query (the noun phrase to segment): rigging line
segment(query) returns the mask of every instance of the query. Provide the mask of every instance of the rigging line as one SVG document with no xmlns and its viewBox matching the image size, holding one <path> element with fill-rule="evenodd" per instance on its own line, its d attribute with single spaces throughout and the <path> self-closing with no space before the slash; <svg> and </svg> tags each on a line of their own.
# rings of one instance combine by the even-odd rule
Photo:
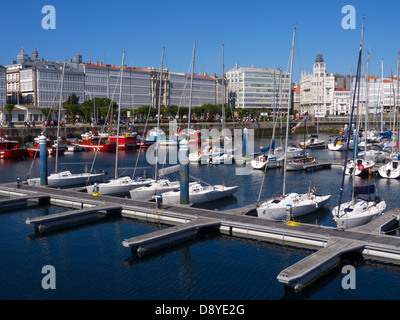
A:
<svg viewBox="0 0 400 320">
<path fill-rule="evenodd" d="M 188 75 L 189 75 L 191 71 L 192 61 L 191 61 L 189 66 L 188 71 L 185 75 L 185 80 L 183 89 L 181 97 L 179 103 L 176 116 L 180 117 L 179 116 L 179 109 L 181 108 L 182 102 L 184 99 L 187 106 L 188 104 L 188 97 L 187 92 L 188 88 L 187 87 L 189 79 Z"/>
<path fill-rule="evenodd" d="M 348 123 L 352 124 L 354 112 L 356 95 L 357 85 L 359 85 L 359 81 L 361 70 L 362 57 L 363 45 L 364 23 L 364 19 L 363 17 L 362 26 L 361 37 L 359 53 L 357 69 L 356 74 L 356 80 L 354 89 L 352 107 L 350 117 L 350 122 Z M 351 130 L 349 130 L 348 133 L 347 140 L 347 144 L 344 163 L 342 178 L 340 189 L 340 192 L 337 215 L 338 213 L 338 216 L 340 212 L 340 208 L 343 196 L 343 190 L 344 186 L 345 174 L 348 158 L 349 149 L 350 141 L 350 136 Z M 355 136 L 356 137 L 358 136 L 358 131 L 356 131 Z M 358 147 L 355 144 L 354 148 Z M 355 142 L 357 141 L 357 137 L 356 139 L 355 137 Z"/>
<path fill-rule="evenodd" d="M 110 117 L 110 125 L 112 125 L 111 112 L 112 106 L 114 102 L 113 100 L 117 89 L 118 82 L 118 78 L 121 77 L 121 83 L 122 81 L 122 74 L 120 73 L 115 83 L 114 90 L 111 97 L 109 106 L 106 117 L 104 121 L 104 123 L 102 127 L 101 133 L 99 136 L 99 138 L 97 148 L 95 148 L 95 154 L 92 163 L 90 172 L 93 172 L 94 166 L 97 156 L 98 152 L 100 152 L 100 148 L 99 148 L 101 141 L 103 133 L 104 135 L 104 130 L 106 126 L 107 121 Z M 118 146 L 116 146 L 117 150 L 116 152 L 118 152 Z M 108 78 L 110 78 L 110 75 L 108 75 Z M 120 67 L 123 68 L 123 67 L 124 66 Z"/>
<path fill-rule="evenodd" d="M 53 109 L 58 90 L 61 86 L 61 80 L 60 78 L 59 84 L 56 88 L 51 105 L 51 108 L 49 108 L 49 111 L 45 120 L 44 124 L 42 124 L 42 129 L 41 134 L 44 135 L 45 133 L 47 121 L 48 121 Z M 38 151 L 35 151 L 30 168 L 27 174 L 27 178 L 29 178 L 30 175 L 32 170 L 34 161 L 36 158 Z M 58 144 L 58 139 L 57 142 Z M 34 145 L 34 142 L 33 143 Z"/>
<path fill-rule="evenodd" d="M 139 149 L 137 153 L 137 155 L 134 170 L 132 174 L 132 179 L 135 176 L 138 163 L 139 159 L 139 156 L 141 152 L 142 147 L 142 143 L 140 141 Z M 143 133 L 143 139 L 145 139 L 145 136 L 149 119 L 150 114 L 151 110 L 151 106 L 149 106 L 148 111 L 147 119 L 146 120 L 145 127 Z"/>
</svg>

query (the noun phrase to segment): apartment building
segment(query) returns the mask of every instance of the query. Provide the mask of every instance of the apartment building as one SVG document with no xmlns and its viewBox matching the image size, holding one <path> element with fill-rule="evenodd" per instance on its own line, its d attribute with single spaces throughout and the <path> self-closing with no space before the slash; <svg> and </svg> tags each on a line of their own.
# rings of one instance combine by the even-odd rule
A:
<svg viewBox="0 0 400 320">
<path fill-rule="evenodd" d="M 228 102 L 232 107 L 241 108 L 267 109 L 272 112 L 274 107 L 281 107 L 286 109 L 288 104 L 289 98 L 291 93 L 290 74 L 280 69 L 275 69 L 257 68 L 253 66 L 251 67 L 239 67 L 237 66 L 226 73 L 226 79 L 228 87 Z"/>
</svg>

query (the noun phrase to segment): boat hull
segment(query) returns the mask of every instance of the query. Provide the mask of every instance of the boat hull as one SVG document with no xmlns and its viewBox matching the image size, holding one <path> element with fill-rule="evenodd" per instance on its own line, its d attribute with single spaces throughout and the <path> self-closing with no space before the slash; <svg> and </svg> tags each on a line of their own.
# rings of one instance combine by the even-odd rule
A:
<svg viewBox="0 0 400 320">
<path fill-rule="evenodd" d="M 358 199 L 353 205 L 352 202 L 348 202 L 341 205 L 340 212 L 338 216 L 338 207 L 333 207 L 332 212 L 335 221 L 338 228 L 348 229 L 363 225 L 369 222 L 377 216 L 383 213 L 386 207 L 385 201 L 381 201 L 377 204 L 372 201 L 367 201 Z M 346 209 L 349 210 L 346 214 Z"/>
<path fill-rule="evenodd" d="M 158 194 L 168 192 L 174 190 L 176 190 L 180 188 L 180 182 L 171 182 L 167 183 L 169 184 L 157 182 L 149 186 L 144 187 L 140 187 L 130 190 L 130 195 L 132 199 L 149 199 Z"/>
<path fill-rule="evenodd" d="M 272 199 L 263 204 L 257 208 L 257 213 L 258 217 L 271 220 L 280 220 L 284 219 L 287 215 L 287 206 L 291 204 L 291 213 L 293 217 L 299 217 L 313 212 L 323 207 L 330 200 L 331 196 L 329 195 L 325 196 L 321 196 L 313 195 L 310 199 L 307 194 L 302 194 L 290 193 L 286 197 L 278 199 Z"/>
<path fill-rule="evenodd" d="M 27 154 L 27 149 L 12 149 L 10 150 L 0 150 L 0 158 L 18 158 L 25 157 Z"/>
<path fill-rule="evenodd" d="M 87 148 L 91 150 L 92 151 L 115 151 L 116 149 L 116 145 L 115 143 L 97 144 L 93 145 L 91 144 L 87 144 L 81 143 L 71 140 L 67 140 L 70 144 L 74 146 L 78 146 L 82 148 Z"/>
<path fill-rule="evenodd" d="M 86 191 L 90 194 L 96 193 L 97 192 L 101 195 L 106 195 L 123 196 L 128 195 L 130 190 L 137 187 L 149 185 L 156 180 L 150 179 L 137 180 L 127 179 L 116 179 L 111 181 L 107 183 L 100 183 L 96 185 L 91 185 L 86 187 Z"/>
<path fill-rule="evenodd" d="M 391 162 L 387 164 L 382 166 L 378 169 L 379 175 L 384 178 L 393 179 L 395 179 L 399 177 L 400 175 L 400 167 L 397 165 L 395 169 L 392 162 Z"/>
<path fill-rule="evenodd" d="M 232 195 L 237 189 L 236 185 L 235 187 L 214 186 L 214 190 L 207 189 L 207 193 L 197 193 L 191 190 L 189 192 L 189 201 L 194 204 L 201 203 L 218 200 Z M 162 200 L 163 204 L 180 204 L 180 192 L 168 192 L 163 194 L 162 195 Z"/>
</svg>

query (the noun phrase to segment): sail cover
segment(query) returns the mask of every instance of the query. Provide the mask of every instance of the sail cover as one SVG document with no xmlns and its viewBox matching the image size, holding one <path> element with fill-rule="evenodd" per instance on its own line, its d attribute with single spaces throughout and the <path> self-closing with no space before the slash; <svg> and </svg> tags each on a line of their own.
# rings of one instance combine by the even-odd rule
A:
<svg viewBox="0 0 400 320">
<path fill-rule="evenodd" d="M 373 194 L 375 191 L 375 186 L 373 185 L 370 185 L 366 186 L 358 186 L 354 188 L 354 196 L 356 196 L 360 194 Z"/>
</svg>

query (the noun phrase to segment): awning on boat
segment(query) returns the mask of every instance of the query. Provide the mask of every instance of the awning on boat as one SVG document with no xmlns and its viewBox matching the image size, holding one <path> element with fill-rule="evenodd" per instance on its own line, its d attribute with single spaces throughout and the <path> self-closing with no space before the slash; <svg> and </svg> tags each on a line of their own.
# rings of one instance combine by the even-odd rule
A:
<svg viewBox="0 0 400 320">
<path fill-rule="evenodd" d="M 360 194 L 373 194 L 375 191 L 375 185 L 369 185 L 367 186 L 359 186 L 354 188 L 354 196 L 356 196 Z"/>
</svg>

